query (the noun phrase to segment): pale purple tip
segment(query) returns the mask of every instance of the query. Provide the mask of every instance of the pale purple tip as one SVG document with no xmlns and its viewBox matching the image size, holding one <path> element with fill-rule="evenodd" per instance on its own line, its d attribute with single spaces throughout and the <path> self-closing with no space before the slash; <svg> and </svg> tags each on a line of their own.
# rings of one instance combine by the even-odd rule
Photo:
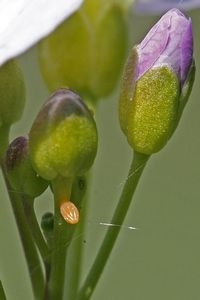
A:
<svg viewBox="0 0 200 300">
<path fill-rule="evenodd" d="M 187 18 L 177 9 L 172 9 L 166 13 L 152 28 L 141 43 L 137 47 L 138 54 L 139 58 L 138 67 L 137 80 L 146 72 L 151 68 L 167 65 L 169 67 L 176 73 L 182 85 L 185 80 L 190 66 L 192 62 L 193 52 L 193 41 L 191 20 Z"/>
<path fill-rule="evenodd" d="M 159 15 L 164 13 L 170 9 L 175 8 L 175 7 L 181 10 L 185 11 L 195 9 L 200 7 L 200 1 L 198 0 L 135 0 L 134 3 L 134 12 L 138 14 L 147 15 Z"/>
</svg>

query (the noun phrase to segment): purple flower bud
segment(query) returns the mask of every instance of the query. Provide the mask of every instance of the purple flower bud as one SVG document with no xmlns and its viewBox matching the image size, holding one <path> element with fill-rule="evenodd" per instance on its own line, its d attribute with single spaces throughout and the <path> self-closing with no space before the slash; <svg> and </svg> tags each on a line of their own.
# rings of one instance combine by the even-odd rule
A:
<svg viewBox="0 0 200 300">
<path fill-rule="evenodd" d="M 192 89 L 195 75 L 195 66 L 193 58 L 193 42 L 191 20 L 187 18 L 177 9 L 172 9 L 165 14 L 152 28 L 141 43 L 132 49 L 129 58 L 125 67 L 119 104 L 119 115 L 121 127 L 126 136 L 129 143 L 134 150 L 142 154 L 150 155 L 162 149 L 172 135 L 177 126 Z"/>
<path fill-rule="evenodd" d="M 183 85 L 187 76 L 190 67 L 192 62 L 193 54 L 193 40 L 192 31 L 191 20 L 187 18 L 177 9 L 171 9 L 155 24 L 143 40 L 137 47 L 138 60 L 137 80 L 143 75 L 151 68 L 154 68 L 162 66 L 166 66 L 172 69 L 177 75 L 181 85 Z"/>
</svg>

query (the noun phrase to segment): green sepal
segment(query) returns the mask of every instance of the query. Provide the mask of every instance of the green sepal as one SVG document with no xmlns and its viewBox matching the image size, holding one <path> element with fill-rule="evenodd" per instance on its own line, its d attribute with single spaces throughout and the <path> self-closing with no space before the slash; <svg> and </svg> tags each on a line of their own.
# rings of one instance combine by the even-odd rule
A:
<svg viewBox="0 0 200 300">
<path fill-rule="evenodd" d="M 178 114 L 177 123 L 177 125 L 181 117 L 183 111 L 191 93 L 194 82 L 196 70 L 195 63 L 194 59 L 191 65 L 186 79 L 184 84 L 182 88 L 180 97 L 179 102 Z"/>
<path fill-rule="evenodd" d="M 119 119 L 121 128 L 125 135 L 126 135 L 127 131 L 127 123 L 128 121 L 127 114 L 129 111 L 129 106 L 132 105 L 132 101 L 134 96 L 135 90 L 136 80 L 135 80 L 137 72 L 138 55 L 137 52 L 136 47 L 133 47 L 128 58 L 124 68 L 121 86 L 121 88 L 119 100 Z"/>
<path fill-rule="evenodd" d="M 33 168 L 30 160 L 29 151 L 28 138 L 24 137 L 18 137 L 10 144 L 6 153 L 5 162 L 5 167 L 8 179 L 14 191 L 25 195 L 31 198 L 37 197 L 45 191 L 49 183 L 38 175 Z"/>
<path fill-rule="evenodd" d="M 126 133 L 128 141 L 132 148 L 137 152 L 149 155 L 159 151 L 167 142 L 175 127 L 177 119 L 177 115 L 179 104 L 180 89 L 177 77 L 173 71 L 164 65 L 163 67 L 151 69 L 142 76 L 137 82 L 133 99 L 130 102 L 127 114 L 127 124 Z"/>
</svg>

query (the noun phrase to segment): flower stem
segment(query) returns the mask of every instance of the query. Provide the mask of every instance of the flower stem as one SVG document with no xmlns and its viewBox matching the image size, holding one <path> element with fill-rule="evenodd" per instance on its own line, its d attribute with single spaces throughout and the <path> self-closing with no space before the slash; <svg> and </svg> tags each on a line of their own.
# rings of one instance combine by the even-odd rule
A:
<svg viewBox="0 0 200 300">
<path fill-rule="evenodd" d="M 9 196 L 15 217 L 17 225 L 25 255 L 31 281 L 33 290 L 35 297 L 35 299 L 40 300 L 42 299 L 44 291 L 44 278 L 40 261 L 35 244 L 34 243 L 30 230 L 27 223 L 20 194 L 13 191 L 6 176 L 6 173 L 2 164 L 2 170 L 5 181 Z"/>
<path fill-rule="evenodd" d="M 0 300 L 6 300 L 6 296 L 3 288 L 2 282 L 0 280 Z"/>
<path fill-rule="evenodd" d="M 122 226 L 118 226 L 111 230 L 113 231 L 108 231 L 104 239 L 93 264 L 84 283 L 77 296 L 76 300 L 83 300 L 90 299 L 91 295 L 92 295 L 105 266 L 120 231 L 121 227 Z M 149 156 L 144 155 L 139 153 L 135 153 L 133 159 L 126 182 L 125 184 L 120 198 L 111 221 L 112 224 L 117 224 L 122 225 L 126 215 L 132 199 L 134 192 L 136 189 L 139 179 L 146 164 L 148 160 Z"/>
<path fill-rule="evenodd" d="M 72 190 L 72 198 L 78 206 L 79 207 L 81 207 L 80 216 L 80 220 L 75 232 L 75 238 L 70 248 L 71 255 L 70 256 L 71 263 L 73 267 L 69 269 L 71 270 L 67 288 L 67 298 L 68 300 L 72 300 L 76 299 L 77 292 L 79 287 L 82 268 L 83 256 L 83 251 L 85 227 L 86 225 L 88 206 L 88 188 L 86 189 L 90 180 L 90 174 L 82 178 L 80 184 L 76 188 Z"/>
<path fill-rule="evenodd" d="M 64 196 L 68 196 L 68 199 L 70 199 L 71 187 L 72 182 L 67 182 L 65 178 L 60 178 L 60 177 L 52 182 L 52 186 L 55 200 L 54 207 L 54 231 L 52 251 L 51 258 L 51 265 L 50 278 L 47 286 L 46 293 L 46 298 L 44 299 L 53 300 L 57 299 L 62 300 L 63 298 L 64 287 L 65 275 L 65 267 L 67 251 L 69 245 L 71 240 L 72 235 L 76 227 L 75 225 L 68 224 L 63 218 L 60 213 L 60 199 Z"/>
<path fill-rule="evenodd" d="M 25 195 L 22 195 L 24 208 L 25 213 L 27 221 L 27 223 L 28 223 L 34 239 L 41 256 L 45 267 L 46 274 L 46 276 L 48 272 L 50 267 L 50 250 L 47 245 L 45 241 L 41 231 L 35 214 L 34 207 L 34 199 L 31 198 Z"/>
<path fill-rule="evenodd" d="M 73 254 L 71 258 L 72 263 L 73 267 L 71 270 L 70 275 L 67 292 L 68 298 L 69 300 L 73 300 L 77 298 L 76 297 L 80 281 L 81 273 L 82 269 L 83 253 L 83 243 L 84 237 L 83 233 L 85 228 L 85 215 L 83 215 L 85 211 L 85 209 L 81 210 L 82 216 L 80 222 L 75 233 L 77 238 L 74 243 L 72 249 Z"/>
<path fill-rule="evenodd" d="M 63 289 L 65 273 L 65 266 L 67 243 L 67 227 L 68 227 L 66 223 L 60 214 L 60 211 L 57 209 L 55 209 L 54 228 L 54 240 L 52 250 L 52 257 L 51 264 L 50 279 L 47 291 L 47 294 L 46 299 L 51 300 L 58 299 L 62 300 L 63 294 Z"/>
<path fill-rule="evenodd" d="M 0 126 L 0 139 L 1 143 L 0 150 L 0 162 L 2 163 L 5 153 L 9 143 L 9 137 L 10 125 L 5 124 Z"/>
</svg>

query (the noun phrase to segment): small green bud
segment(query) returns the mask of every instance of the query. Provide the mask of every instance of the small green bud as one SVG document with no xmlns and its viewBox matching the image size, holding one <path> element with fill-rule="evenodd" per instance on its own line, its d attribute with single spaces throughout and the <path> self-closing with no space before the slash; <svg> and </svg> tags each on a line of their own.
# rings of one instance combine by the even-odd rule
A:
<svg viewBox="0 0 200 300">
<path fill-rule="evenodd" d="M 127 27 L 127 23 L 125 19 L 124 6 L 119 1 L 91 0 L 86 0 L 78 11 L 68 19 L 52 34 L 41 42 L 39 49 L 39 57 L 42 74 L 48 87 L 51 91 L 63 86 L 67 86 L 77 91 L 83 97 L 91 99 L 96 99 L 106 96 L 112 92 L 120 75 L 125 58 L 127 46 L 127 39 L 128 32 Z"/>
<path fill-rule="evenodd" d="M 53 232 L 54 228 L 54 217 L 53 213 L 49 212 L 47 212 L 42 216 L 41 223 L 41 227 L 46 240 L 49 247 L 51 248 L 53 244 L 54 236 Z"/>
<path fill-rule="evenodd" d="M 25 102 L 25 86 L 22 72 L 15 60 L 11 60 L 0 67 L 0 126 L 3 124 L 7 124 L 11 125 L 20 119 L 24 108 Z"/>
<path fill-rule="evenodd" d="M 49 212 L 45 213 L 42 217 L 41 222 L 41 227 L 44 233 L 51 233 L 53 232 L 54 224 L 54 217 L 53 213 Z"/>
<path fill-rule="evenodd" d="M 48 185 L 48 182 L 40 177 L 33 169 L 30 161 L 29 152 L 28 138 L 24 137 L 18 137 L 10 144 L 8 149 L 6 153 L 5 162 L 5 166 L 8 178 L 11 185 L 14 190 L 21 193 L 25 194 L 32 198 L 34 198 L 38 196 L 44 192 Z"/>
<path fill-rule="evenodd" d="M 0 67 L 0 142 L 0 160 L 2 160 L 8 145 L 10 126 L 21 118 L 22 113 L 24 108 L 25 100 L 25 86 L 22 72 L 17 64 L 13 59 L 8 62 Z"/>
<path fill-rule="evenodd" d="M 45 179 L 51 181 L 60 176 L 67 178 L 74 178 L 83 174 L 90 168 L 96 155 L 97 147 L 97 132 L 95 123 L 91 113 L 78 95 L 67 89 L 60 89 L 52 95 L 42 108 L 35 120 L 30 131 L 29 137 L 30 141 L 30 150 L 31 160 L 34 168 L 39 175 Z"/>
</svg>

